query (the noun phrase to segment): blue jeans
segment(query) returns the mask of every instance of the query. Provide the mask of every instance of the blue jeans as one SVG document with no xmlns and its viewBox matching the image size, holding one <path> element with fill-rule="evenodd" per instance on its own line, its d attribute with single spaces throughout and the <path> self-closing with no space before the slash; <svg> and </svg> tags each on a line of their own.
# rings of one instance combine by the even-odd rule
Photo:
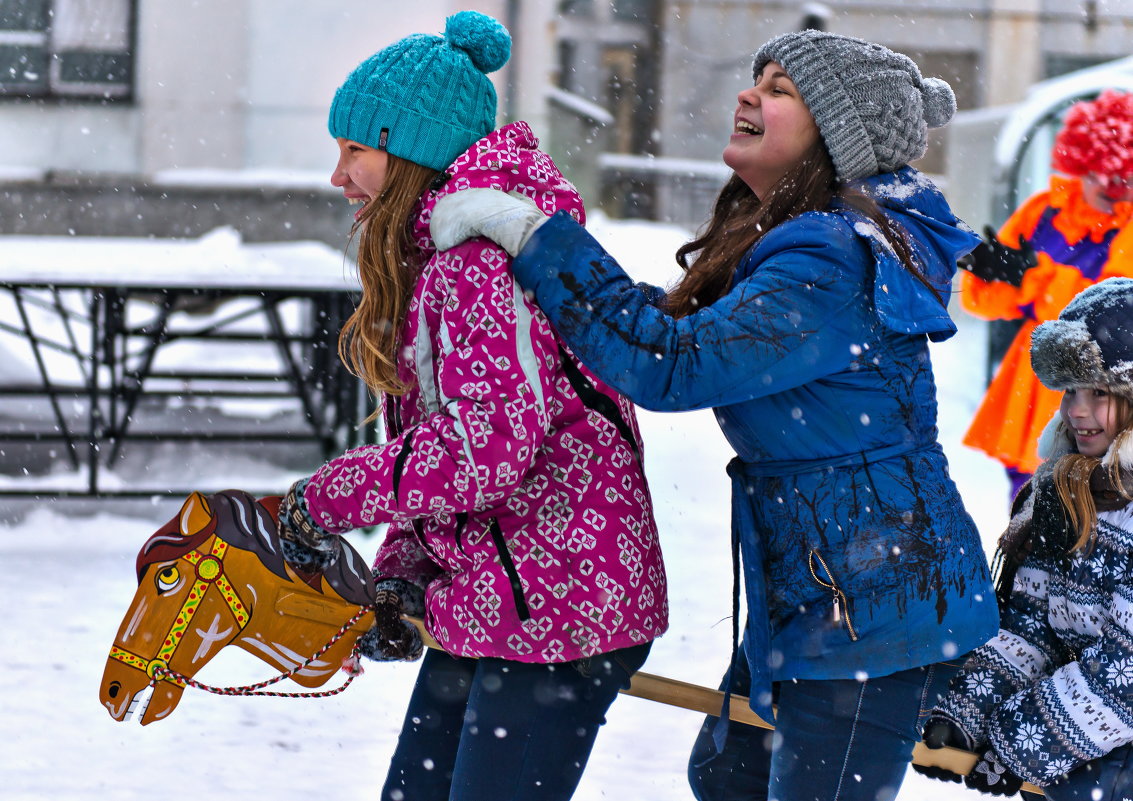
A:
<svg viewBox="0 0 1133 801">
<path fill-rule="evenodd" d="M 716 754 L 711 732 L 717 718 L 708 716 L 694 745 L 687 774 L 697 801 L 890 801 L 896 796 L 909 764 L 914 744 L 920 741 L 923 722 L 964 660 L 960 657 L 952 662 L 931 665 L 866 680 L 801 680 L 778 682 L 774 687 L 778 707 L 775 732 L 731 722 L 722 753 Z M 747 667 L 741 650 L 734 673 L 733 691 L 745 695 L 748 684 Z"/>
<path fill-rule="evenodd" d="M 1046 801 L 1133 801 L 1133 746 L 1125 745 L 1104 756 L 1086 764 L 1044 789 Z M 1044 796 L 1023 791 L 1022 796 L 1029 801 L 1044 801 Z"/>
<path fill-rule="evenodd" d="M 381 798 L 386 801 L 564 801 L 571 797 L 581 777 L 607 709 L 648 657 L 651 642 L 570 663 L 552 665 L 523 663 L 493 658 L 459 658 L 428 649 L 412 694 Z"/>
</svg>

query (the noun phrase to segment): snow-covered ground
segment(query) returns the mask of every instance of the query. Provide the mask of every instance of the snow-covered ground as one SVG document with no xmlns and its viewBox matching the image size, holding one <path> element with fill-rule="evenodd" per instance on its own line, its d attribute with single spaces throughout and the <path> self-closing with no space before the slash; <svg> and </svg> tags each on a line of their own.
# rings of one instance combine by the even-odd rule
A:
<svg viewBox="0 0 1133 801">
<path fill-rule="evenodd" d="M 135 588 L 133 558 L 144 539 L 176 512 L 180 501 L 0 500 L 0 608 L 7 617 L 0 660 L 0 795 L 9 801 L 102 799 L 182 801 L 244 799 L 367 798 L 378 794 L 417 665 L 368 665 L 365 673 L 342 695 L 320 700 L 222 697 L 188 690 L 173 716 L 149 726 L 114 722 L 98 702 L 99 684 L 107 653 Z M 647 462 L 670 577 L 672 620 L 669 632 L 656 643 L 645 671 L 714 687 L 728 657 L 730 588 L 728 486 L 723 467 L 731 456 L 709 412 L 663 415 L 641 412 Z M 613 705 L 576 798 L 665 801 L 690 798 L 685 777 L 686 758 L 702 718 L 699 714 L 625 696 Z M 1006 483 L 998 464 L 960 445 L 960 438 L 982 392 L 985 329 L 982 323 L 960 316 L 961 334 L 933 349 L 941 410 L 941 433 L 954 476 L 989 549 L 1006 521 Z M 640 222 L 612 222 L 598 217 L 590 226 L 638 278 L 666 285 L 677 272 L 671 255 L 687 234 L 675 228 Z M 234 648 L 226 650 L 197 676 L 203 682 L 228 685 L 250 683 L 272 675 L 269 667 Z M 249 455 L 245 446 L 224 461 L 250 484 L 285 488 L 296 473 Z M 901 801 L 937 801 L 978 796 L 954 785 L 934 783 L 911 772 L 900 794 Z M 208 474 L 216 463 L 188 447 L 184 456 L 151 466 L 183 481 Z M 376 547 L 376 539 L 353 534 L 353 543 L 368 557 Z"/>
</svg>

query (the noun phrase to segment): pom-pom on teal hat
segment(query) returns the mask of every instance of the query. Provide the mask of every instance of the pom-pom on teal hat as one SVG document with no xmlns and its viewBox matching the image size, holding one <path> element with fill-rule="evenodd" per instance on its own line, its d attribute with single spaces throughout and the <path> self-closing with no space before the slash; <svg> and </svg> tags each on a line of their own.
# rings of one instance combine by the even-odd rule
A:
<svg viewBox="0 0 1133 801">
<path fill-rule="evenodd" d="M 479 139 L 494 130 L 497 104 L 495 89 L 486 75 L 501 68 L 510 58 L 511 38 L 506 28 L 494 18 L 474 11 L 462 11 L 447 18 L 444 35 L 413 34 L 383 49 L 359 65 L 336 91 L 329 113 L 328 127 L 332 137 L 348 139 L 433 169 L 442 170 Z"/>
</svg>

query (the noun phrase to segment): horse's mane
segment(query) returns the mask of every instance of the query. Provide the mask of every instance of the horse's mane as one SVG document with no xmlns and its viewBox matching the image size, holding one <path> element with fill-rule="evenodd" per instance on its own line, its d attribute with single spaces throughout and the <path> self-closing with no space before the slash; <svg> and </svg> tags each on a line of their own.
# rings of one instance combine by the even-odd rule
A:
<svg viewBox="0 0 1133 801">
<path fill-rule="evenodd" d="M 143 546 L 137 558 L 137 570 L 139 583 L 149 565 L 178 558 L 197 548 L 213 534 L 231 546 L 254 553 L 266 569 L 285 581 L 290 581 L 282 554 L 276 520 L 268 510 L 249 493 L 238 490 L 226 490 L 206 497 L 213 519 L 201 531 L 186 537 L 180 535 L 179 514 L 152 535 Z M 347 541 L 339 540 L 340 549 L 337 559 L 320 575 L 344 600 L 361 605 L 372 605 L 374 601 L 374 587 L 370 570 L 356 550 Z"/>
</svg>

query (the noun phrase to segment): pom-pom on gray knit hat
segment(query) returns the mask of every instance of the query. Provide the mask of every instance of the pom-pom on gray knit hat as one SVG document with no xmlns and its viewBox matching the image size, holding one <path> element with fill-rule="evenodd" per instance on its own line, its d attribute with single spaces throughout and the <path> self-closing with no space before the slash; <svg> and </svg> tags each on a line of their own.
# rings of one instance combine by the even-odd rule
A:
<svg viewBox="0 0 1133 801">
<path fill-rule="evenodd" d="M 1057 318 L 1039 325 L 1031 335 L 1031 362 L 1036 375 L 1045 386 L 1056 391 L 1082 387 L 1102 387 L 1133 400 L 1133 278 L 1113 277 L 1087 288 L 1074 297 Z"/>
<path fill-rule="evenodd" d="M 945 126 L 957 109 L 952 89 L 943 79 L 923 78 L 916 64 L 907 56 L 861 39 L 815 30 L 807 30 L 779 35 L 763 45 L 754 56 L 753 75 L 757 75 L 768 61 L 775 61 L 784 68 L 810 110 L 834 164 L 838 180 L 843 183 L 900 168 L 925 154 L 928 128 Z"/>
<path fill-rule="evenodd" d="M 494 18 L 474 11 L 462 11 L 447 18 L 444 36 L 413 34 L 379 51 L 357 67 L 336 92 L 329 113 L 328 127 L 332 137 L 349 139 L 436 170 L 442 170 L 479 139 L 495 129 L 497 98 L 488 74 L 502 67 L 510 58 L 511 38 L 506 28 Z"/>
</svg>

